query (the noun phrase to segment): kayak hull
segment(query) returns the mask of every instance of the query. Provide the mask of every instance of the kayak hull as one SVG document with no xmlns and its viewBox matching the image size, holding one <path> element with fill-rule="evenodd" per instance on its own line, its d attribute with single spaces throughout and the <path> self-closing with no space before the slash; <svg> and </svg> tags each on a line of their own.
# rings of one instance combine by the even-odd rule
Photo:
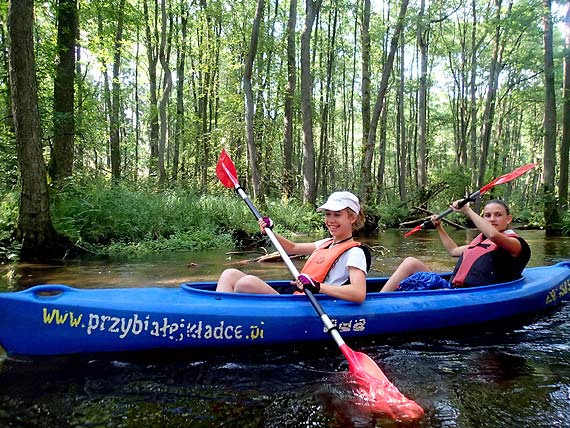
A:
<svg viewBox="0 0 570 428">
<path fill-rule="evenodd" d="M 302 295 L 256 295 L 213 292 L 215 284 L 211 282 L 181 284 L 179 288 L 132 288 L 80 289 L 58 284 L 39 285 L 23 291 L 0 293 L 0 344 L 8 355 L 54 355 L 170 349 L 230 348 L 257 345 L 265 346 L 331 340 L 328 334 L 307 298 Z M 316 297 L 344 339 L 391 335 L 458 327 L 507 319 L 539 312 L 555 307 L 570 299 L 570 262 L 562 262 L 555 265 L 525 269 L 522 279 L 509 283 L 461 289 L 382 293 L 369 293 L 364 304 L 352 303 L 322 295 Z M 387 278 L 368 278 L 369 286 L 382 284 Z M 290 281 L 272 281 L 275 287 L 288 286 Z"/>
</svg>

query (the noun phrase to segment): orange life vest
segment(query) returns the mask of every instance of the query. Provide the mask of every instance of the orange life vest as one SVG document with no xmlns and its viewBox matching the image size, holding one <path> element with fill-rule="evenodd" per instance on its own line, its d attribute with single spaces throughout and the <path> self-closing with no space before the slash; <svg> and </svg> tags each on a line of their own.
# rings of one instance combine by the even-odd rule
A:
<svg viewBox="0 0 570 428">
<path fill-rule="evenodd" d="M 315 280 L 319 282 L 323 282 L 331 269 L 341 255 L 350 249 L 362 245 L 358 242 L 354 241 L 348 241 L 340 243 L 336 245 L 332 245 L 334 240 L 331 238 L 322 243 L 319 247 L 315 249 L 303 267 L 301 272 L 308 275 Z"/>
<path fill-rule="evenodd" d="M 513 257 L 506 251 L 500 248 L 497 244 L 480 234 L 473 239 L 459 259 L 457 263 L 451 278 L 451 282 L 454 287 L 468 287 L 476 285 L 483 285 L 507 282 L 520 278 L 522 271 L 526 265 L 530 257 L 530 250 L 527 243 L 510 229 L 502 233 L 506 235 L 516 237 L 521 243 L 521 252 L 519 256 Z"/>
</svg>

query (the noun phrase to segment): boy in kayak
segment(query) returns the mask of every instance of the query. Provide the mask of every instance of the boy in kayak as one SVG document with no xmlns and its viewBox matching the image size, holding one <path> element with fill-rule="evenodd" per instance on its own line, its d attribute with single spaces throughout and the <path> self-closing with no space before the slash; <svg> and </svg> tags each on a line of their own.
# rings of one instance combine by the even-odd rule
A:
<svg viewBox="0 0 570 428">
<path fill-rule="evenodd" d="M 309 243 L 296 243 L 276 233 L 277 239 L 287 254 L 305 254 L 310 256 L 295 283 L 299 292 L 308 287 L 314 294 L 320 292 L 338 298 L 354 302 L 363 302 L 366 296 L 366 276 L 368 267 L 366 250 L 357 242 L 353 240 L 353 232 L 363 226 L 365 218 L 358 198 L 349 191 L 333 192 L 325 203 L 316 210 L 325 212 L 325 225 L 332 237 Z M 263 280 L 256 276 L 247 274 L 237 269 L 230 268 L 223 271 L 217 285 L 216 291 L 261 294 L 278 294 L 278 292 Z M 265 234 L 265 228 L 273 226 L 273 222 L 267 216 L 258 220 L 261 231 Z"/>
<path fill-rule="evenodd" d="M 484 208 L 482 217 L 475 213 L 467 204 L 458 209 L 459 201 L 455 201 L 451 206 L 454 211 L 463 213 L 470 219 L 481 233 L 467 245 L 458 246 L 446 232 L 437 216 L 432 216 L 432 221 L 435 226 L 441 240 L 450 255 L 459 258 L 449 282 L 446 281 L 437 274 L 429 271 L 428 267 L 421 261 L 413 257 L 409 257 L 405 259 L 387 281 L 381 291 L 403 291 L 433 288 L 457 288 L 508 282 L 520 278 L 522 272 L 530 258 L 530 249 L 527 242 L 507 227 L 512 220 L 509 208 L 504 202 L 495 199 L 488 202 Z"/>
</svg>

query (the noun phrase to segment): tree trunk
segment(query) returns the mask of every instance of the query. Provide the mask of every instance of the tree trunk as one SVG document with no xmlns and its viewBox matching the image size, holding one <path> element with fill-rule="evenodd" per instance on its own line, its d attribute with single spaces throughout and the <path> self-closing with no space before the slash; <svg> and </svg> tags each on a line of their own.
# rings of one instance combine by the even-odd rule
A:
<svg viewBox="0 0 570 428">
<path fill-rule="evenodd" d="M 333 87 L 333 71 L 335 55 L 338 12 L 338 8 L 334 7 L 332 20 L 334 21 L 328 25 L 329 33 L 326 38 L 328 45 L 326 59 L 327 57 L 325 86 L 321 93 L 324 100 L 322 104 L 320 119 L 320 131 L 319 147 L 320 147 L 317 172 L 317 193 L 321 188 L 320 192 L 325 195 L 329 192 L 329 183 L 333 181 L 331 175 L 334 171 L 334 168 L 329 168 L 331 148 L 329 132 L 329 128 L 331 119 L 330 115 L 330 111 L 335 111 L 335 103 L 332 97 Z M 334 124 L 334 118 L 332 120 Z"/>
<path fill-rule="evenodd" d="M 362 140 L 367 142 L 370 126 L 371 94 L 370 93 L 370 50 L 371 46 L 370 37 L 370 26 L 371 4 L 371 0 L 364 0 L 364 5 L 362 15 L 361 40 L 362 46 L 362 81 L 361 85 L 362 99 L 362 104 L 361 108 L 362 114 Z"/>
<path fill-rule="evenodd" d="M 315 204 L 316 200 L 315 157 L 313 130 L 313 116 L 311 104 L 312 98 L 312 88 L 311 65 L 310 51 L 312 27 L 315 19 L 320 10 L 321 0 L 306 0 L 306 11 L 305 24 L 301 36 L 301 107 L 303 135 L 303 203 Z"/>
<path fill-rule="evenodd" d="M 137 27 L 135 60 L 134 93 L 134 98 L 135 104 L 134 108 L 135 130 L 135 154 L 133 177 L 134 181 L 138 181 L 139 165 L 139 161 L 140 157 L 139 152 L 140 148 L 141 118 L 139 88 L 139 76 L 140 54 L 140 47 L 141 43 L 140 38 L 140 27 Z"/>
<path fill-rule="evenodd" d="M 111 92 L 109 85 L 109 75 L 106 55 L 101 54 L 97 57 L 102 67 L 103 81 L 103 102 L 105 114 L 105 118 L 109 124 L 111 120 L 112 109 Z M 104 42 L 105 36 L 103 28 L 103 22 L 104 18 L 102 12 L 99 8 L 97 11 L 97 33 L 99 40 L 98 47 L 102 53 L 105 49 Z M 110 167 L 109 145 L 107 143 L 105 147 L 106 153 L 105 166 Z M 95 149 L 95 162 L 97 166 L 98 158 L 97 149 Z M 111 132 L 109 128 L 109 135 Z"/>
<path fill-rule="evenodd" d="M 427 123 L 427 67 L 428 43 L 427 39 L 429 34 L 429 22 L 427 22 L 425 15 L 425 0 L 421 0 L 420 7 L 420 12 L 418 18 L 417 41 L 420 52 L 420 75 L 418 93 L 418 125 L 417 160 L 418 174 L 417 185 L 421 188 L 427 187 L 427 170 L 426 147 Z"/>
<path fill-rule="evenodd" d="M 166 0 L 161 0 L 161 29 L 160 40 L 159 57 L 163 72 L 163 88 L 159 103 L 160 133 L 158 151 L 158 163 L 159 185 L 165 184 L 167 180 L 167 176 L 165 164 L 166 154 L 166 143 L 168 131 L 167 108 L 172 86 L 172 77 L 169 62 L 171 22 L 172 18 L 167 18 L 166 4 Z"/>
<path fill-rule="evenodd" d="M 50 161 L 49 170 L 51 178 L 56 182 L 64 178 L 71 176 L 73 172 L 74 152 L 75 118 L 74 114 L 75 54 L 76 40 L 78 28 L 78 13 L 76 0 L 59 0 L 57 8 L 57 57 L 54 84 L 54 111 L 53 115 L 54 133 L 53 151 Z"/>
<path fill-rule="evenodd" d="M 556 115 L 555 92 L 555 80 L 553 54 L 553 27 L 551 11 L 551 0 L 543 0 L 544 50 L 544 68 L 545 90 L 544 133 L 544 161 L 543 182 L 545 230 L 547 235 L 556 235 L 560 234 L 560 223 L 559 210 L 555 193 L 556 144 Z"/>
<path fill-rule="evenodd" d="M 476 0 L 472 0 L 472 12 L 473 18 L 471 30 L 471 44 L 470 77 L 469 92 L 470 90 L 470 116 L 469 139 L 469 156 L 465 164 L 459 164 L 463 167 L 467 167 L 471 169 L 471 182 L 475 181 L 476 161 L 477 133 L 477 64 L 479 42 L 477 42 L 477 13 Z"/>
<path fill-rule="evenodd" d="M 154 13 L 150 16 L 148 5 L 148 0 L 143 0 L 143 6 L 145 22 L 145 41 L 148 60 L 149 96 L 149 136 L 150 154 L 149 175 L 157 175 L 158 163 L 159 120 L 158 113 L 157 67 L 158 59 L 156 39 L 157 13 L 158 2 L 154 3 L 155 8 Z"/>
<path fill-rule="evenodd" d="M 569 163 L 570 147 L 570 1 L 567 1 L 567 11 L 565 17 L 565 42 L 564 65 L 563 100 L 563 132 L 560 151 L 560 170 L 559 191 L 560 205 L 567 210 L 568 200 L 569 172 L 570 167 Z"/>
<path fill-rule="evenodd" d="M 499 77 L 502 67 L 502 59 L 503 45 L 501 41 L 502 29 L 500 25 L 497 25 L 495 30 L 493 54 L 492 55 L 489 73 L 487 93 L 481 128 L 480 141 L 480 151 L 477 181 L 477 187 L 483 187 L 485 183 L 485 175 L 488 162 L 488 155 L 491 138 L 496 105 L 496 101 Z M 496 0 L 496 22 L 500 22 L 502 0 Z"/>
<path fill-rule="evenodd" d="M 173 181 L 177 181 L 179 165 L 181 141 L 184 141 L 185 118 L 184 105 L 185 64 L 186 56 L 186 50 L 188 49 L 187 40 L 188 8 L 185 0 L 180 0 L 180 13 L 181 17 L 180 28 L 181 35 L 180 46 L 178 51 L 177 70 L 176 101 L 176 116 L 174 142 L 174 146 L 172 162 L 172 172 L 171 176 Z"/>
<path fill-rule="evenodd" d="M 245 110 L 245 117 L 248 155 L 250 166 L 253 189 L 253 197 L 255 199 L 261 196 L 261 181 L 258 166 L 258 153 L 255 139 L 253 117 L 254 119 L 254 99 L 252 87 L 252 72 L 258 44 L 260 27 L 263 16 L 264 4 L 264 0 L 258 0 L 256 11 L 251 34 L 250 43 L 245 63 L 244 74 Z"/>
<path fill-rule="evenodd" d="M 56 255 L 53 251 L 57 241 L 57 235 L 53 227 L 50 216 L 46 168 L 42 152 L 41 135 L 38 107 L 38 99 L 33 40 L 33 27 L 34 23 L 33 10 L 34 0 L 11 0 L 8 7 L 9 47 L 9 70 L 12 99 L 12 111 L 14 119 L 18 161 L 21 178 L 21 189 L 19 207 L 18 227 L 16 233 L 17 239 L 21 244 L 20 259 L 24 261 L 39 260 Z"/>
<path fill-rule="evenodd" d="M 86 98 L 84 77 L 82 73 L 82 69 L 81 54 L 82 50 L 79 42 L 81 39 L 79 26 L 77 30 L 75 46 L 75 79 L 77 88 L 75 97 L 76 101 L 76 110 L 74 116 L 74 123 L 75 132 L 76 134 L 78 129 L 84 129 L 84 120 L 85 110 L 84 103 Z M 74 153 L 73 157 L 74 169 L 77 168 L 83 171 L 86 161 L 85 146 L 80 139 L 76 144 L 74 141 Z M 80 9 L 78 7 L 78 15 L 81 13 Z"/>
<path fill-rule="evenodd" d="M 294 179 L 293 162 L 293 137 L 294 99 L 296 87 L 296 62 L 295 58 L 296 54 L 295 33 L 297 14 L 297 0 L 290 0 L 289 13 L 287 28 L 287 85 L 285 90 L 284 113 L 284 169 L 282 193 L 285 199 L 289 199 L 293 194 Z"/>
<path fill-rule="evenodd" d="M 396 51 L 404 23 L 404 19 L 407 11 L 409 0 L 403 0 L 401 5 L 397 23 L 392 36 L 390 46 L 390 50 L 382 73 L 381 80 L 370 125 L 370 129 L 366 143 L 364 147 L 363 159 L 361 169 L 361 182 L 360 195 L 363 203 L 366 203 L 370 198 L 372 189 L 371 180 L 372 175 L 371 171 L 373 156 L 375 148 L 377 128 L 380 116 L 384 106 L 386 93 L 388 88 L 388 82 L 393 66 Z"/>
<path fill-rule="evenodd" d="M 110 123 L 110 143 L 111 165 L 111 176 L 116 183 L 121 177 L 120 144 L 120 114 L 121 110 L 120 99 L 120 78 L 119 78 L 123 38 L 124 10 L 125 0 L 121 0 L 118 9 L 117 25 L 114 42 L 113 76 L 112 81 L 112 97 Z"/>
<path fill-rule="evenodd" d="M 384 180 L 386 159 L 387 127 L 387 113 L 388 109 L 385 103 L 383 107 L 380 118 L 379 147 L 378 151 L 379 157 L 377 173 L 377 180 L 376 201 L 377 205 L 381 203 L 384 191 Z"/>
<path fill-rule="evenodd" d="M 405 62 L 405 54 L 404 49 L 405 45 L 403 35 L 400 44 L 400 64 L 398 88 L 398 115 L 397 126 L 398 130 L 397 147 L 397 169 L 399 196 L 401 201 L 405 201 L 407 198 L 407 188 L 406 184 L 407 172 L 407 146 L 406 121 L 404 103 L 404 92 L 405 78 L 404 74 Z"/>
</svg>

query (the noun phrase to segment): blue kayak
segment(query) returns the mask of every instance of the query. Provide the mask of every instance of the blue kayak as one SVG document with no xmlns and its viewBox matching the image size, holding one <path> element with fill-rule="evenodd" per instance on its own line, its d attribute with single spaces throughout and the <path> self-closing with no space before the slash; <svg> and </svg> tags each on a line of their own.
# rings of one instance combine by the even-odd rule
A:
<svg viewBox="0 0 570 428">
<path fill-rule="evenodd" d="M 80 289 L 58 284 L 38 285 L 23 291 L 0 293 L 0 344 L 8 355 L 52 355 L 173 349 L 195 349 L 261 346 L 331 340 L 307 298 L 302 295 L 264 295 L 217 293 L 213 282 L 184 283 L 178 288 L 136 288 Z M 468 288 L 384 293 L 370 292 L 363 304 L 352 303 L 321 295 L 316 296 L 344 339 L 366 338 L 381 335 L 390 335 L 456 327 L 505 319 L 535 313 L 553 308 L 570 299 L 570 262 L 562 262 L 552 266 L 526 268 L 521 279 L 508 283 Z M 368 287 L 379 289 L 387 278 L 368 278 Z M 270 282 L 276 288 L 291 286 L 289 280 Z"/>
</svg>

